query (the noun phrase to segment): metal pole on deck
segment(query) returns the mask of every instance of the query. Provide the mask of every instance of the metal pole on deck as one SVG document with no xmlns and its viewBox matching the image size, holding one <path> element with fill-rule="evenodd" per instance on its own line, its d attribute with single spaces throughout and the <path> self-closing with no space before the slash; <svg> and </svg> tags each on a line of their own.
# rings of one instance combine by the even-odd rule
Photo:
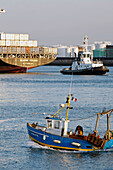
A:
<svg viewBox="0 0 113 170">
<path fill-rule="evenodd" d="M 94 131 L 96 134 L 96 136 L 98 132 L 97 129 L 99 117 L 99 113 L 97 113 L 97 117 L 95 129 Z"/>
<path fill-rule="evenodd" d="M 107 114 L 107 129 L 108 137 L 108 141 L 110 139 L 109 130 L 109 114 Z"/>
</svg>

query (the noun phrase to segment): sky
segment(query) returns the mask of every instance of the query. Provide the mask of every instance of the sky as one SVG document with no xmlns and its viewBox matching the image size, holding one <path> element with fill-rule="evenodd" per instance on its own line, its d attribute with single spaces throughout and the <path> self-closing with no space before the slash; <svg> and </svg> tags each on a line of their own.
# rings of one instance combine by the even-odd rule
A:
<svg viewBox="0 0 113 170">
<path fill-rule="evenodd" d="M 0 0 L 0 9 L 5 9 L 6 13 L 0 15 L 0 32 L 29 34 L 30 40 L 37 40 L 39 45 L 55 45 L 59 44 L 66 45 L 78 45 L 82 44 L 83 39 L 84 35 L 88 35 L 90 44 L 96 41 L 111 41 L 113 44 L 113 0 Z"/>
</svg>

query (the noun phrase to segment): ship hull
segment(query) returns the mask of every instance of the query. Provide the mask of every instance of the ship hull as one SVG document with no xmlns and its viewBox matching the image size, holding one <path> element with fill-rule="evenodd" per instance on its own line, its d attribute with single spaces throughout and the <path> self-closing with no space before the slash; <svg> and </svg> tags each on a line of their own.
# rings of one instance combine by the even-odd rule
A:
<svg viewBox="0 0 113 170">
<path fill-rule="evenodd" d="M 108 69 L 104 66 L 100 67 L 99 67 L 88 69 L 74 70 L 68 69 L 64 69 L 60 71 L 62 74 L 69 75 L 73 75 L 71 74 L 76 75 L 102 75 L 107 73 L 105 72 L 109 72 L 109 69 Z"/>
<path fill-rule="evenodd" d="M 0 66 L 0 73 L 26 73 L 27 72 L 27 68 L 25 67 L 12 66 L 14 65 L 10 66 Z"/>
<path fill-rule="evenodd" d="M 30 69 L 43 65 L 45 65 L 55 60 L 54 56 L 53 58 L 43 58 L 45 57 L 41 58 L 40 57 L 34 58 L 18 58 L 14 57 L 16 58 L 2 57 L 4 58 L 0 58 L 0 73 L 26 73 L 28 69 Z"/>
</svg>

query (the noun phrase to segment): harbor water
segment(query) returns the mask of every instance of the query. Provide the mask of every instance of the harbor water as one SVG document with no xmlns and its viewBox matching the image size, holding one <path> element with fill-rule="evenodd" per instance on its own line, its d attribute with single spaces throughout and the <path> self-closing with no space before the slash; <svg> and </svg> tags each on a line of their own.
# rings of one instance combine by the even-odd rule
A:
<svg viewBox="0 0 113 170">
<path fill-rule="evenodd" d="M 44 66 L 29 70 L 26 74 L 0 74 L 0 170 L 6 169 L 10 170 L 41 169 L 39 170 L 48 169 L 54 170 L 61 169 L 105 169 L 113 169 L 113 150 L 98 151 L 85 153 L 83 152 L 69 152 L 50 149 L 46 147 L 42 147 L 30 140 L 28 136 L 26 126 L 27 122 L 38 122 L 38 124 L 45 124 L 44 118 L 49 114 L 55 113 L 59 108 L 59 104 L 65 103 L 67 95 L 68 95 L 71 89 L 73 96 L 77 98 L 77 102 L 72 102 L 73 110 L 70 109 L 69 118 L 74 119 L 81 119 L 83 120 L 74 121 L 70 122 L 70 128 L 74 131 L 77 125 L 83 126 L 84 134 L 87 135 L 88 133 L 93 131 L 95 127 L 96 117 L 91 117 L 92 116 L 97 113 L 101 112 L 106 109 L 107 110 L 113 109 L 113 67 L 109 67 L 110 71 L 106 75 L 98 76 L 77 76 L 63 75 L 59 72 L 63 67 L 47 66 Z M 99 128 L 98 130 L 100 135 L 103 135 L 107 129 L 106 128 L 106 119 L 99 120 Z M 111 128 L 113 131 L 113 119 L 111 116 Z M 63 112 L 61 116 L 65 117 L 65 112 Z M 82 119 L 88 117 L 86 118 L 90 117 L 89 119 Z"/>
</svg>

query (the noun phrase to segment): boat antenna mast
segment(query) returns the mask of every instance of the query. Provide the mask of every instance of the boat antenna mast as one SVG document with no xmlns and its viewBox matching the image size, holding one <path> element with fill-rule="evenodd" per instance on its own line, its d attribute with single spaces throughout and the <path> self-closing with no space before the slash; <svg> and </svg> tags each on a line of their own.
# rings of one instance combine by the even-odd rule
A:
<svg viewBox="0 0 113 170">
<path fill-rule="evenodd" d="M 70 105 L 71 96 L 70 93 L 68 97 L 67 98 L 67 102 L 66 100 L 67 105 L 67 109 L 66 120 L 67 122 L 69 113 Z"/>
<path fill-rule="evenodd" d="M 84 52 L 87 53 L 88 51 L 88 35 L 85 35 L 84 38 L 83 42 L 84 46 Z M 86 57 L 86 56 L 85 55 L 85 57 Z"/>
</svg>

